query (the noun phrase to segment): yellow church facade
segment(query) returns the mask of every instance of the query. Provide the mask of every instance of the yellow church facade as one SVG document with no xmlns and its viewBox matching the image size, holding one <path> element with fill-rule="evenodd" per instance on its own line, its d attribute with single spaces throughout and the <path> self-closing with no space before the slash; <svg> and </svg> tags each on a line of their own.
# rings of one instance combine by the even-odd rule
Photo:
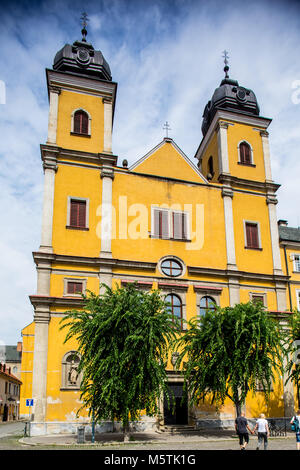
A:
<svg viewBox="0 0 300 470">
<path fill-rule="evenodd" d="M 47 142 L 41 145 L 41 156 L 44 172 L 44 191 L 41 245 L 33 254 L 37 272 L 37 291 L 30 298 L 34 311 L 33 322 L 23 329 L 22 388 L 20 403 L 20 415 L 27 417 L 26 399 L 33 398 L 31 435 L 74 431 L 79 424 L 89 422 L 87 411 L 76 417 L 80 402 L 80 378 L 75 374 L 79 358 L 75 339 L 64 344 L 65 330 L 60 331 L 60 322 L 66 310 L 82 307 L 81 292 L 92 291 L 100 294 L 100 282 L 112 287 L 137 282 L 142 290 L 158 289 L 170 300 L 173 314 L 181 318 L 183 330 L 187 321 L 217 305 L 223 307 L 241 302 L 260 300 L 279 321 L 286 322 L 290 308 L 289 297 L 291 277 L 286 268 L 284 253 L 285 242 L 280 239 L 276 211 L 278 185 L 272 180 L 268 130 L 271 120 L 260 116 L 255 94 L 226 75 L 205 108 L 202 129 L 203 136 L 192 162 L 170 137 L 166 137 L 145 155 L 132 165 L 114 155 L 112 148 L 112 133 L 117 86 L 112 80 L 109 67 L 102 54 L 84 39 L 65 46 L 56 55 L 52 69 L 46 70 L 49 99 L 49 121 Z M 216 423 L 222 426 L 231 425 L 235 417 L 234 405 L 228 401 L 217 413 L 214 407 L 207 405 L 197 408 L 177 404 L 173 413 L 162 399 L 160 416 L 156 418 L 141 417 L 140 428 L 145 430 L 168 424 L 184 424 L 199 427 Z M 268 407 L 260 390 L 248 397 L 245 405 L 247 416 L 254 417 L 264 411 L 268 417 L 281 418 L 292 415 L 295 397 L 293 388 L 279 380 L 275 385 Z M 175 369 L 170 358 L 167 368 L 169 385 L 177 398 L 182 395 L 183 378 L 180 372 Z M 292 295 L 297 297 L 300 284 L 296 274 Z M 299 252 L 300 240 L 292 245 L 293 254 Z M 109 430 L 111 423 L 103 423 L 99 430 Z"/>
</svg>

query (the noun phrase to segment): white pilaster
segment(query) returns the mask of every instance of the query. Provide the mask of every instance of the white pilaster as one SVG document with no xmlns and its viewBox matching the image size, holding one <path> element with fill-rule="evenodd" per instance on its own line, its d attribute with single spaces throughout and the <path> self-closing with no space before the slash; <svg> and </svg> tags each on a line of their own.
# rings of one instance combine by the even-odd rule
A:
<svg viewBox="0 0 300 470">
<path fill-rule="evenodd" d="M 230 187 L 223 187 L 222 192 L 223 201 L 224 207 L 225 231 L 226 241 L 227 263 L 227 269 L 232 269 L 236 270 L 237 268 L 236 264 L 235 245 L 234 233 L 233 216 L 232 204 L 233 192 Z"/>
<path fill-rule="evenodd" d="M 103 148 L 103 152 L 108 153 L 112 153 L 112 100 L 108 98 L 103 98 L 104 108 L 104 137 Z"/>
<path fill-rule="evenodd" d="M 220 174 L 228 174 L 230 173 L 229 168 L 228 147 L 227 135 L 228 125 L 227 123 L 220 121 L 217 128 L 218 136 L 218 148 L 219 166 L 219 170 Z"/>
<path fill-rule="evenodd" d="M 37 422 L 41 422 L 45 421 L 46 415 L 46 398 L 47 376 L 47 366 L 48 344 L 48 337 L 49 311 L 49 307 L 36 307 L 34 318 L 35 324 L 34 355 L 33 362 L 32 389 L 32 397 L 34 401 L 33 414 L 33 421 Z"/>
<path fill-rule="evenodd" d="M 114 177 L 114 173 L 112 165 L 109 161 L 105 161 L 105 156 L 102 165 L 101 175 L 102 183 L 102 194 L 101 217 L 101 250 L 100 255 L 101 257 L 110 258 L 112 257 L 111 247 L 112 233 L 112 210 L 113 212 L 112 203 L 112 184 Z"/>
<path fill-rule="evenodd" d="M 53 216 L 54 192 L 55 174 L 57 170 L 56 156 L 44 156 L 44 195 L 43 202 L 42 225 L 42 229 L 40 251 L 52 253 L 52 238 Z"/>
<path fill-rule="evenodd" d="M 240 287 L 239 282 L 237 279 L 233 278 L 229 278 L 228 287 L 229 285 L 229 296 L 230 306 L 232 307 L 237 304 L 240 303 Z"/>
<path fill-rule="evenodd" d="M 274 194 L 268 194 L 266 201 L 268 205 L 269 215 L 270 230 L 273 262 L 273 274 L 277 274 L 282 275 L 282 270 L 280 253 L 279 242 L 279 237 L 277 219 L 277 215 L 276 208 L 277 200 Z"/>
<path fill-rule="evenodd" d="M 266 131 L 261 131 L 260 134 L 262 138 L 263 153 L 264 159 L 265 173 L 266 181 L 268 182 L 272 182 L 271 163 L 270 155 L 269 140 L 269 133 Z"/>
<path fill-rule="evenodd" d="M 49 89 L 50 98 L 49 109 L 48 132 L 47 144 L 54 145 L 56 145 L 57 128 L 58 110 L 59 93 L 60 95 L 61 90 L 58 88 L 50 86 Z"/>
</svg>

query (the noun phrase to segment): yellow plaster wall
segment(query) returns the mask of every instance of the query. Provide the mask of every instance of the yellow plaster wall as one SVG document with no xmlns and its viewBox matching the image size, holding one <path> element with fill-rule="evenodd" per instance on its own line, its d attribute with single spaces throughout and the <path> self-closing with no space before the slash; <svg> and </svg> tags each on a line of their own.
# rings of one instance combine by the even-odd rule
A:
<svg viewBox="0 0 300 470">
<path fill-rule="evenodd" d="M 219 168 L 218 147 L 218 138 L 216 133 L 214 133 L 210 140 L 210 141 L 203 155 L 202 160 L 202 172 L 205 177 L 207 177 L 208 171 L 208 161 L 211 155 L 213 157 L 213 161 L 214 175 L 212 180 L 211 181 L 215 183 L 217 182 L 219 173 Z"/>
<path fill-rule="evenodd" d="M 78 92 L 74 92 L 63 90 L 59 96 L 57 132 L 57 145 L 63 148 L 96 153 L 103 151 L 104 119 L 104 105 L 102 101 L 102 97 L 87 94 Z M 80 107 L 89 113 L 91 117 L 91 137 L 87 137 L 71 135 L 71 120 L 72 112 Z"/>
<path fill-rule="evenodd" d="M 270 229 L 268 209 L 265 197 L 242 193 L 235 192 L 232 202 L 233 210 L 234 230 L 236 253 L 236 262 L 239 270 L 260 273 L 273 273 L 272 249 L 271 244 Z M 250 249 L 245 248 L 244 220 L 249 221 L 259 222 L 260 226 L 260 233 L 262 250 Z"/>
<path fill-rule="evenodd" d="M 265 173 L 263 153 L 262 143 L 262 139 L 259 131 L 253 129 L 253 125 L 240 124 L 240 123 L 235 122 L 228 126 L 227 141 L 228 139 L 228 153 L 230 174 L 243 179 L 247 179 L 255 181 L 265 181 Z M 253 159 L 255 167 L 247 166 L 249 165 L 238 165 L 238 146 L 240 142 L 245 140 L 251 145 L 253 152 Z"/>
<path fill-rule="evenodd" d="M 147 174 L 156 175 L 185 180 L 190 181 L 203 182 L 203 180 L 193 168 L 178 152 L 170 142 L 164 142 L 164 144 L 136 167 L 134 171 Z"/>
<path fill-rule="evenodd" d="M 32 398 L 32 379 L 34 343 L 35 325 L 34 321 L 22 330 L 22 347 L 21 372 L 20 380 L 22 381 L 20 392 L 20 415 L 24 415 L 28 416 L 29 409 L 26 405 L 26 399 Z"/>
<path fill-rule="evenodd" d="M 223 211 L 223 202 L 220 190 L 204 186 L 187 184 L 146 178 L 136 175 L 116 174 L 113 185 L 113 204 L 116 209 L 115 239 L 112 240 L 112 248 L 113 256 L 120 259 L 129 259 L 152 262 L 156 262 L 166 254 L 175 255 L 182 259 L 187 265 L 226 268 L 225 227 Z M 163 203 L 168 207 L 178 207 L 184 210 L 185 206 L 192 205 L 192 231 L 196 234 L 196 220 L 198 220 L 198 237 L 193 239 L 192 243 L 179 241 L 156 239 L 150 237 L 151 229 L 151 206 L 162 206 Z M 139 238 L 133 239 L 131 233 L 135 233 L 134 228 L 137 220 L 142 214 L 146 214 L 146 224 L 143 231 L 138 225 L 137 231 Z M 123 222 L 125 213 L 128 213 L 127 222 L 127 230 Z M 120 198 L 121 197 L 122 210 L 119 212 Z M 199 216 L 195 217 L 197 209 Z M 133 187 L 135 191 L 128 190 Z M 140 206 L 135 206 L 138 201 Z"/>
<path fill-rule="evenodd" d="M 53 249 L 55 253 L 60 254 L 94 257 L 98 257 L 100 252 L 101 247 L 100 238 L 97 234 L 97 226 L 101 217 L 96 215 L 101 204 L 102 192 L 102 182 L 99 171 L 92 169 L 59 164 L 55 179 L 54 213 L 53 220 Z M 81 230 L 67 229 L 67 212 L 68 196 L 89 199 L 89 231 Z"/>
<path fill-rule="evenodd" d="M 81 407 L 80 398 L 80 391 L 71 391 L 61 390 L 62 378 L 62 360 L 65 354 L 70 351 L 77 350 L 77 341 L 74 339 L 69 340 L 66 344 L 63 344 L 68 329 L 60 330 L 60 325 L 61 317 L 52 317 L 49 326 L 47 374 L 47 412 L 46 419 L 49 421 L 76 421 L 76 411 Z M 81 416 L 86 416 L 87 414 L 83 411 Z"/>
</svg>

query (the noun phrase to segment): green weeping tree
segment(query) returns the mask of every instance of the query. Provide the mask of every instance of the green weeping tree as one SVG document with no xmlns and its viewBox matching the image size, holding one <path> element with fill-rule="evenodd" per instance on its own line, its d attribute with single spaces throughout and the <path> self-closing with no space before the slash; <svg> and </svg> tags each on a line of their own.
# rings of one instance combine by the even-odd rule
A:
<svg viewBox="0 0 300 470">
<path fill-rule="evenodd" d="M 294 311 L 290 317 L 288 324 L 289 327 L 287 331 L 287 353 L 288 357 L 286 367 L 286 376 L 287 374 L 286 382 L 290 381 L 296 386 L 297 394 L 298 408 L 300 408 L 300 313 L 298 310 L 294 310 Z"/>
<path fill-rule="evenodd" d="M 238 417 L 241 412 L 241 408 L 249 391 L 255 391 L 258 382 L 261 382 L 266 399 L 268 399 L 276 372 L 282 372 L 284 351 L 284 336 L 278 322 L 271 317 L 261 303 L 257 304 L 250 302 L 245 304 L 238 304 L 233 307 L 219 308 L 206 312 L 203 316 L 192 319 L 189 323 L 188 329 L 178 340 L 177 348 L 180 353 L 177 362 L 177 368 L 183 361 L 184 367 L 185 385 L 188 391 L 192 405 L 197 405 L 210 395 L 211 403 L 218 407 L 222 405 L 227 397 L 234 403 Z"/>
<path fill-rule="evenodd" d="M 158 400 L 167 389 L 167 378 L 165 368 L 170 346 L 176 337 L 177 325 L 171 315 L 168 306 L 161 297 L 158 291 L 144 292 L 138 289 L 136 285 L 129 285 L 128 287 L 112 289 L 104 285 L 105 293 L 98 296 L 90 292 L 84 297 L 84 308 L 80 311 L 75 310 L 67 312 L 62 321 L 61 328 L 67 328 L 65 342 L 74 337 L 78 340 L 78 350 L 81 355 L 78 372 L 84 374 L 80 387 L 83 404 L 79 410 L 88 409 L 95 422 L 106 420 L 122 421 L 125 441 L 129 439 L 129 422 L 138 420 L 142 409 L 149 416 L 158 415 Z"/>
</svg>

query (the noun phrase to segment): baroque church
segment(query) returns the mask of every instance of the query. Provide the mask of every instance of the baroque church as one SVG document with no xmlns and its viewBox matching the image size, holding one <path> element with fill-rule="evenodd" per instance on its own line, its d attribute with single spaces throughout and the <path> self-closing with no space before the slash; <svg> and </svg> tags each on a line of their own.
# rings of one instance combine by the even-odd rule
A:
<svg viewBox="0 0 300 470">
<path fill-rule="evenodd" d="M 100 282 L 113 287 L 135 282 L 144 290 L 159 289 L 170 303 L 172 314 L 181 319 L 183 329 L 186 321 L 213 308 L 260 300 L 272 316 L 285 323 L 294 307 L 299 309 L 300 295 L 300 229 L 288 227 L 287 221 L 278 221 L 276 211 L 278 185 L 272 178 L 268 128 L 272 119 L 260 115 L 260 109 L 254 92 L 229 77 L 229 69 L 225 58 L 225 76 L 212 95 L 204 109 L 200 142 L 191 160 L 171 137 L 166 137 L 131 166 L 112 152 L 112 134 L 118 84 L 113 81 L 110 68 L 100 51 L 87 41 L 84 26 L 82 40 L 64 46 L 55 56 L 52 68 L 46 69 L 49 104 L 48 140 L 40 146 L 44 177 L 44 185 L 41 242 L 33 257 L 37 273 L 37 290 L 30 298 L 33 309 L 33 321 L 22 330 L 23 350 L 21 373 L 22 387 L 20 402 L 20 416 L 29 417 L 25 399 L 33 399 L 30 435 L 76 432 L 77 426 L 90 421 L 87 412 L 75 417 L 80 404 L 80 377 L 76 371 L 80 358 L 74 338 L 64 344 L 65 332 L 60 330 L 60 323 L 65 311 L 83 307 L 81 294 L 88 290 L 101 294 Z M 204 427 L 208 425 L 231 426 L 235 418 L 234 405 L 227 401 L 219 411 L 209 404 L 191 408 L 183 400 L 183 378 L 172 356 L 167 365 L 168 385 L 176 397 L 175 410 L 161 399 L 159 416 L 153 419 L 142 414 L 138 427 L 144 431 L 171 424 Z M 256 393 L 248 396 L 245 406 L 247 417 L 257 417 L 260 411 L 275 419 L 290 417 L 297 402 L 296 392 L 291 385 L 279 380 L 273 384 L 272 398 L 267 406 L 258 383 Z M 110 431 L 111 422 L 98 424 L 100 431 Z"/>
</svg>

